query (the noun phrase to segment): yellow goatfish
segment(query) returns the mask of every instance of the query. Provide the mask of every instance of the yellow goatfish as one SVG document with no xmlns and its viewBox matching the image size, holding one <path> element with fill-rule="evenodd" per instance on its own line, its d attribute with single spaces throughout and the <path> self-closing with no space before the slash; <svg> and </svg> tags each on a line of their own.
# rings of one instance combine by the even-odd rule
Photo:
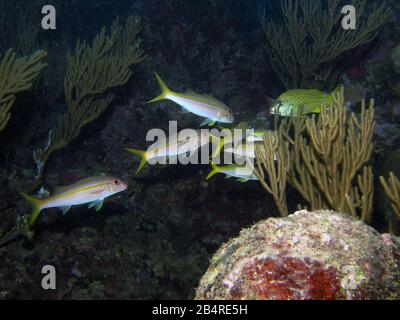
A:
<svg viewBox="0 0 400 320">
<path fill-rule="evenodd" d="M 255 142 L 249 143 L 241 142 L 239 143 L 224 150 L 224 151 L 228 153 L 231 153 L 238 157 L 245 158 L 255 159 L 256 157 L 256 151 L 257 145 L 260 151 L 260 152 L 265 153 L 266 151 L 265 146 L 263 142 Z M 277 160 L 277 157 L 275 153 L 274 158 L 274 160 Z"/>
<path fill-rule="evenodd" d="M 170 157 L 182 155 L 182 154 L 193 153 L 198 149 L 208 144 L 210 139 L 215 139 L 218 144 L 218 140 L 209 134 L 208 130 L 188 130 L 184 135 L 180 133 L 172 135 L 166 139 L 160 140 L 153 144 L 145 151 L 136 149 L 126 148 L 126 151 L 141 158 L 140 164 L 136 171 L 136 176 L 141 171 L 145 164 L 151 160 L 157 161 L 157 159 L 166 159 Z"/>
<path fill-rule="evenodd" d="M 207 175 L 206 180 L 210 179 L 213 176 L 218 173 L 222 173 L 226 175 L 226 179 L 233 177 L 238 178 L 239 183 L 240 182 L 246 182 L 250 180 L 259 180 L 255 174 L 253 168 L 249 165 L 247 164 L 243 166 L 244 165 L 234 165 L 236 164 L 222 166 L 218 166 L 213 162 L 211 161 L 210 163 L 212 167 L 212 171 Z"/>
<path fill-rule="evenodd" d="M 36 220 L 39 214 L 43 209 L 56 207 L 61 209 L 63 214 L 66 214 L 69 210 L 71 206 L 82 204 L 89 203 L 89 208 L 95 207 L 96 211 L 101 209 L 104 199 L 127 189 L 127 184 L 119 178 L 102 176 L 84 179 L 68 186 L 59 187 L 52 196 L 42 199 L 38 199 L 21 192 L 21 194 L 27 201 L 31 203 L 33 207 L 33 211 L 30 216 L 29 221 L 29 226 L 32 226 Z"/>
<path fill-rule="evenodd" d="M 259 129 L 255 129 L 253 133 L 249 135 L 246 139 L 247 142 L 258 142 L 263 141 L 265 135 L 271 133 L 275 132 L 272 130 Z"/>
<path fill-rule="evenodd" d="M 214 132 L 210 132 L 210 136 L 211 136 L 216 146 L 211 158 L 215 158 L 220 152 L 225 145 L 232 145 L 245 139 L 251 134 L 251 130 L 248 130 L 248 122 L 240 122 L 238 125 L 232 128 L 228 128 L 220 127 L 220 131 L 216 134 Z"/>
<path fill-rule="evenodd" d="M 161 78 L 160 78 L 156 72 L 156 77 L 162 92 L 161 94 L 147 103 L 150 103 L 162 100 L 170 100 L 176 103 L 186 110 L 192 113 L 205 118 L 201 124 L 202 125 L 208 124 L 209 125 L 213 125 L 217 122 L 226 123 L 234 123 L 234 118 L 232 110 L 222 102 L 210 96 L 197 94 L 191 91 L 184 93 L 180 93 L 174 92 L 168 88 Z"/>
</svg>

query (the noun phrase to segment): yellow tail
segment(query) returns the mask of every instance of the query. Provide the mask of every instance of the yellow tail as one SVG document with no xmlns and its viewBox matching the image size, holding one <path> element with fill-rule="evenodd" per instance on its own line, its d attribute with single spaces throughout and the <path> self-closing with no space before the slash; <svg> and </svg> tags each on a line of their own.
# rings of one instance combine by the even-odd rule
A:
<svg viewBox="0 0 400 320">
<path fill-rule="evenodd" d="M 170 90 L 159 76 L 156 72 L 155 75 L 158 83 L 160 87 L 162 92 L 160 95 L 153 99 L 147 102 L 147 103 L 151 103 L 156 102 L 161 100 L 165 100 L 168 95 L 172 93 L 172 91 Z"/>
<path fill-rule="evenodd" d="M 141 150 L 126 148 L 126 152 L 127 151 L 132 154 L 137 156 L 140 157 L 141 160 L 138 168 L 135 173 L 136 176 L 143 168 L 147 161 L 146 154 L 146 152 Z"/>
<path fill-rule="evenodd" d="M 214 176 L 216 174 L 220 171 L 220 168 L 212 161 L 210 161 L 210 163 L 213 169 L 212 170 L 207 176 L 205 180 L 207 180 Z"/>
<path fill-rule="evenodd" d="M 21 192 L 20 193 L 24 199 L 28 201 L 32 206 L 33 210 L 29 218 L 29 220 L 28 225 L 31 226 L 34 224 L 38 217 L 40 212 L 41 212 L 42 200 L 37 199 L 28 195 L 28 194 Z"/>
<path fill-rule="evenodd" d="M 224 138 L 220 138 L 215 136 L 211 134 L 210 135 L 211 139 L 213 148 L 215 145 L 215 149 L 213 152 L 211 156 L 211 159 L 213 159 L 218 155 L 219 155 L 221 151 L 224 146 Z"/>
</svg>

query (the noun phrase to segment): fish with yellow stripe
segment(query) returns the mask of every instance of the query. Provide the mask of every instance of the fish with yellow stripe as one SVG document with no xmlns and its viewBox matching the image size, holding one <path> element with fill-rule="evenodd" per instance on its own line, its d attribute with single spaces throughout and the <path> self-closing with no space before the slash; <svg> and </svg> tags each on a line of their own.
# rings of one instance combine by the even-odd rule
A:
<svg viewBox="0 0 400 320">
<path fill-rule="evenodd" d="M 70 185 L 57 188 L 54 194 L 44 199 L 38 199 L 21 192 L 21 195 L 32 205 L 33 209 L 29 219 L 29 225 L 32 226 L 37 219 L 41 211 L 48 208 L 60 208 L 65 215 L 72 206 L 76 205 L 89 203 L 89 208 L 95 207 L 96 211 L 101 209 L 104 199 L 127 189 L 127 184 L 119 178 L 102 176 L 87 178 Z"/>
<path fill-rule="evenodd" d="M 256 148 L 260 148 L 259 149 L 261 153 L 266 153 L 266 151 L 265 146 L 263 142 L 255 141 L 257 142 L 241 142 L 237 144 L 234 146 L 229 147 L 223 150 L 227 153 L 230 153 L 237 157 L 242 158 L 256 159 Z M 277 157 L 275 153 L 274 156 L 274 160 L 277 160 Z"/>
<path fill-rule="evenodd" d="M 242 130 L 242 135 L 233 135 L 233 134 L 229 137 L 224 137 L 220 138 L 220 143 L 216 142 L 217 147 L 212 155 L 212 158 L 216 158 L 221 151 L 224 146 L 225 148 L 225 152 L 235 154 L 240 157 L 246 157 L 255 158 L 255 145 L 260 145 L 261 149 L 264 149 L 262 143 L 265 135 L 270 134 L 275 135 L 275 132 L 271 130 L 261 129 L 249 129 L 247 122 L 243 122 L 233 129 L 238 129 Z M 243 139 L 246 142 L 242 142 Z"/>
<path fill-rule="evenodd" d="M 287 91 L 281 94 L 276 100 L 272 106 L 270 113 L 275 114 L 286 117 L 289 116 L 296 117 L 312 113 L 321 113 L 321 107 L 324 105 L 328 107 L 332 105 L 334 101 L 334 96 L 338 91 L 342 89 L 343 85 L 339 85 L 334 91 L 330 93 L 326 93 L 322 91 L 314 89 L 306 90 L 296 89 Z"/>
<path fill-rule="evenodd" d="M 212 139 L 215 146 L 216 146 L 212 155 L 211 158 L 215 158 L 221 151 L 222 148 L 226 145 L 232 145 L 245 139 L 252 133 L 248 128 L 248 122 L 240 122 L 238 125 L 232 128 L 227 128 L 220 126 L 218 134 L 214 132 L 210 132 L 210 136 Z"/>
<path fill-rule="evenodd" d="M 140 163 L 135 173 L 137 175 L 143 168 L 147 162 L 154 161 L 161 159 L 165 160 L 171 157 L 187 154 L 193 154 L 196 150 L 205 146 L 211 141 L 219 146 L 220 140 L 216 137 L 209 134 L 208 130 L 189 130 L 184 134 L 179 133 L 172 135 L 165 139 L 161 139 L 155 143 L 149 146 L 147 150 L 141 150 L 129 148 L 125 148 L 126 151 L 140 158 Z"/>
<path fill-rule="evenodd" d="M 208 95 L 202 95 L 189 91 L 185 93 L 178 93 L 170 90 L 157 73 L 155 73 L 157 81 L 163 93 L 146 103 L 151 103 L 163 100 L 170 100 L 176 103 L 189 112 L 205 118 L 201 124 L 202 125 L 213 125 L 217 122 L 224 123 L 234 123 L 234 116 L 232 110 L 222 102 Z"/>
<path fill-rule="evenodd" d="M 212 177 L 216 174 L 218 173 L 222 173 L 226 175 L 226 179 L 233 177 L 238 179 L 239 182 L 246 182 L 250 180 L 259 180 L 257 176 L 254 173 L 254 168 L 250 165 L 246 163 L 245 165 L 230 164 L 230 165 L 219 166 L 213 162 L 211 160 L 210 163 L 212 167 L 212 171 L 207 175 L 206 180 L 210 179 Z"/>
<path fill-rule="evenodd" d="M 261 129 L 255 129 L 246 139 L 247 142 L 261 142 L 264 140 L 264 136 L 267 134 L 273 134 L 275 133 L 271 130 Z"/>
</svg>

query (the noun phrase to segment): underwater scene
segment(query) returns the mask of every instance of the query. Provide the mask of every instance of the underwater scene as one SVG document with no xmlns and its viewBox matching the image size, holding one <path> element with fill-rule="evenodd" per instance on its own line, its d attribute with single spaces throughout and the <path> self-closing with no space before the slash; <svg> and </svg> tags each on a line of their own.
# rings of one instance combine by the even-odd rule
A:
<svg viewBox="0 0 400 320">
<path fill-rule="evenodd" d="M 0 0 L 0 265 L 0 300 L 115 300 L 400 300 L 400 2 L 396 0 L 76 0 Z"/>
</svg>

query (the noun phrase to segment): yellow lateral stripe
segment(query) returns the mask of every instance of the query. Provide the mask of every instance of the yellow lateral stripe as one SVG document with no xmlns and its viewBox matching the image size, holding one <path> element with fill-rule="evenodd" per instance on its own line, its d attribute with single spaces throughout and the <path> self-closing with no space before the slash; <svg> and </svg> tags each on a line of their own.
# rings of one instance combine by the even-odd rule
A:
<svg viewBox="0 0 400 320">
<path fill-rule="evenodd" d="M 64 192 L 57 195 L 51 196 L 45 199 L 43 199 L 43 202 L 46 203 L 53 202 L 51 201 L 57 200 L 76 194 L 94 189 L 101 187 L 105 187 L 108 183 L 106 182 L 102 182 L 104 183 L 100 183 L 83 187 L 77 189 L 73 189 L 69 191 Z"/>
<path fill-rule="evenodd" d="M 229 109 L 228 108 L 227 106 L 218 105 L 207 100 L 207 98 L 202 99 L 194 97 L 189 95 L 178 93 L 174 93 L 175 96 L 186 99 L 201 103 L 207 104 L 209 106 L 216 108 L 216 109 L 225 111 Z"/>
</svg>

